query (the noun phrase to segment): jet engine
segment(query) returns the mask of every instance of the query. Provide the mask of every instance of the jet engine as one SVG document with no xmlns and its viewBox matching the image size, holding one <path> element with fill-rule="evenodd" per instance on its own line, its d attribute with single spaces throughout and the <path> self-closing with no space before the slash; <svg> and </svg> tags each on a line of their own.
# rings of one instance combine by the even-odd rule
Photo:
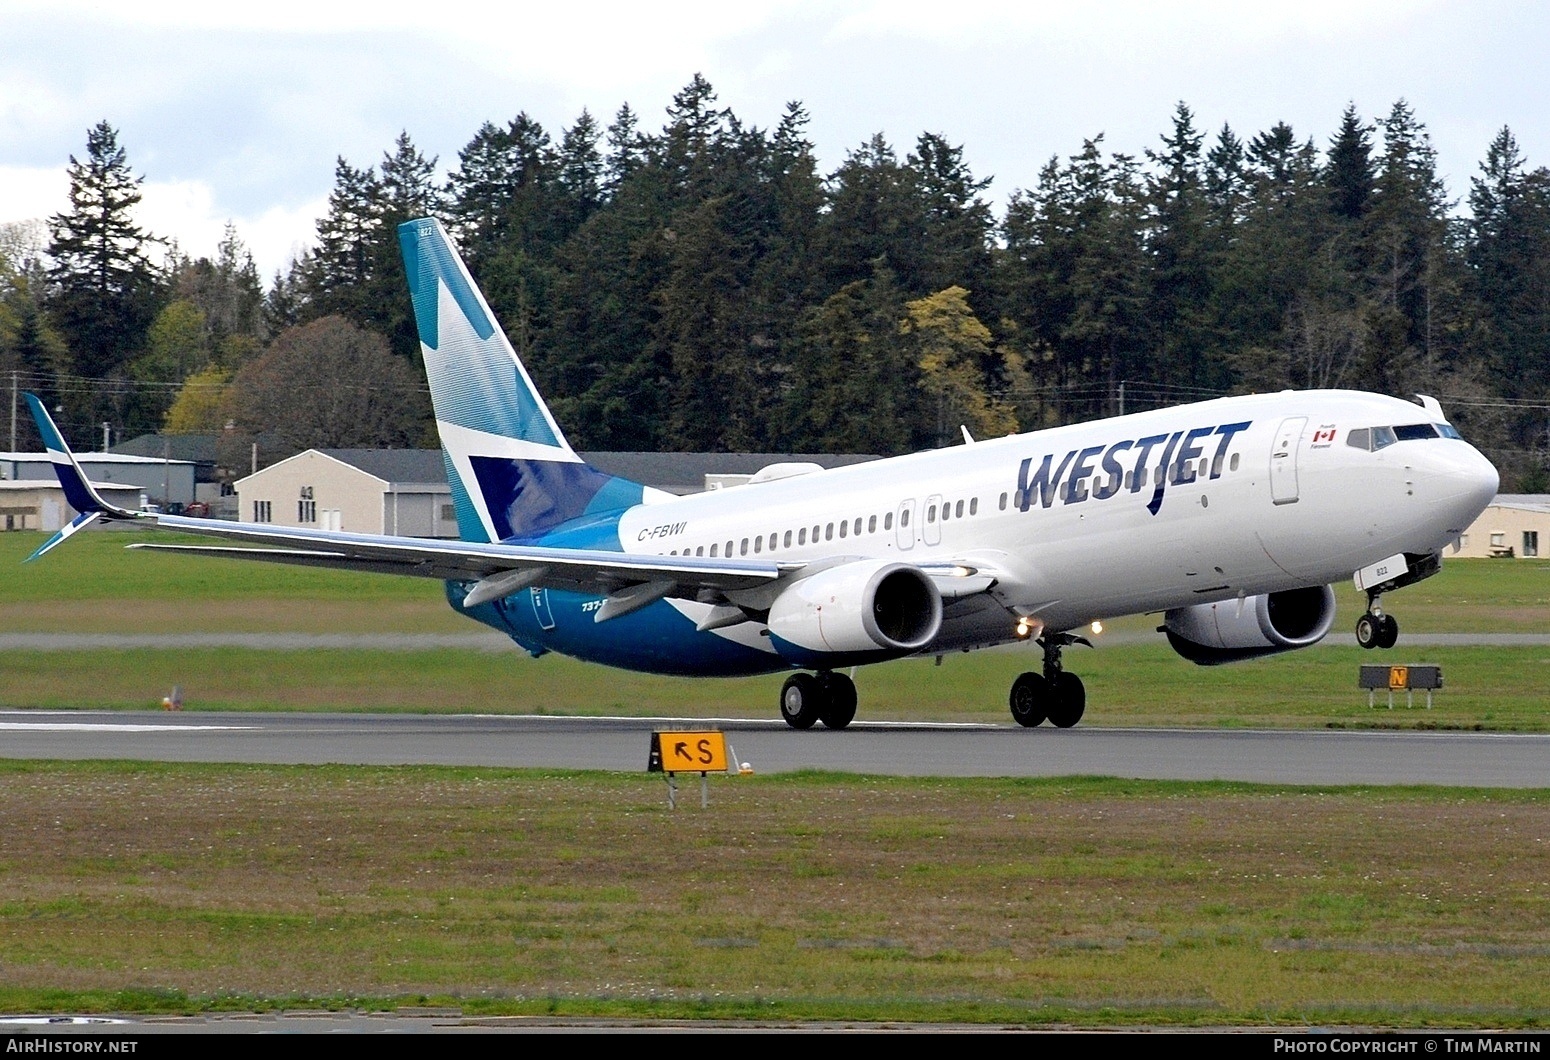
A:
<svg viewBox="0 0 1550 1060">
<path fill-rule="evenodd" d="M 1159 631 L 1166 633 L 1171 646 L 1183 657 L 1201 665 L 1215 665 L 1307 647 L 1320 641 L 1331 629 L 1335 613 L 1335 594 L 1328 585 L 1303 588 L 1169 610 Z"/>
<path fill-rule="evenodd" d="M 859 560 L 828 568 L 794 582 L 776 597 L 769 610 L 767 624 L 774 644 L 782 656 L 804 666 L 846 665 L 848 656 L 860 661 L 907 655 L 930 644 L 940 629 L 943 611 L 942 597 L 930 577 L 914 566 L 882 560 Z"/>
</svg>

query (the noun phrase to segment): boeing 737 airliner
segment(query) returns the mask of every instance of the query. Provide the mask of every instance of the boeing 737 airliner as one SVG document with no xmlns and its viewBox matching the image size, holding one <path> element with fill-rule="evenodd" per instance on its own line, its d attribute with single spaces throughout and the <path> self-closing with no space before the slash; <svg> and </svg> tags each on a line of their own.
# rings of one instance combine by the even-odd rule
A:
<svg viewBox="0 0 1550 1060">
<path fill-rule="evenodd" d="M 1022 725 L 1074 726 L 1086 707 L 1081 679 L 1062 668 L 1062 651 L 1089 622 L 1156 611 L 1169 642 L 1186 659 L 1209 665 L 1304 647 L 1324 638 L 1334 619 L 1333 581 L 1353 577 L 1369 602 L 1355 629 L 1365 647 L 1391 647 L 1399 630 L 1379 598 L 1438 571 L 1442 553 L 1491 501 L 1499 481 L 1493 466 L 1450 425 L 1438 403 L 1343 391 L 1290 392 L 1219 399 L 827 470 L 802 464 L 769 466 L 746 486 L 678 498 L 602 472 L 583 462 L 567 441 L 437 220 L 403 224 L 399 235 L 462 541 L 448 542 L 181 517 L 117 509 L 95 492 L 39 400 L 27 399 L 77 519 L 38 549 L 35 559 L 96 519 L 121 520 L 242 542 L 240 547 L 142 544 L 131 547 L 440 578 L 452 607 L 505 633 L 535 656 L 551 651 L 632 670 L 683 675 L 740 675 L 791 670 L 778 704 L 789 726 L 844 728 L 856 714 L 856 690 L 842 668 L 914 655 L 935 655 L 1025 640 L 1042 646 L 1042 666 L 1012 684 L 1011 715 Z"/>
</svg>

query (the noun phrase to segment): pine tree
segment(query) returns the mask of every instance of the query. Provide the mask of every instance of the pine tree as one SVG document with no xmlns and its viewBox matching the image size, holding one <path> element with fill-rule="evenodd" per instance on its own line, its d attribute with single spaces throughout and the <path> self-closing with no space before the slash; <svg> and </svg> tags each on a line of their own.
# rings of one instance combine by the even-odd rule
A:
<svg viewBox="0 0 1550 1060">
<path fill-rule="evenodd" d="M 146 330 L 157 311 L 161 293 L 160 279 L 146 252 L 153 239 L 133 222 L 132 211 L 141 199 L 140 178 L 133 175 L 115 129 L 104 120 L 88 132 L 85 161 L 69 156 L 70 210 L 49 218 L 52 290 L 46 307 L 71 351 L 75 374 L 100 379 L 122 369 L 144 345 Z M 106 409 L 74 410 L 94 418 Z"/>
<path fill-rule="evenodd" d="M 1328 190 L 1331 212 L 1338 218 L 1351 222 L 1363 221 L 1371 207 L 1375 191 L 1375 168 L 1372 156 L 1371 127 L 1360 120 L 1353 104 L 1349 104 L 1342 115 L 1340 128 L 1331 142 L 1324 171 L 1324 182 Z"/>
</svg>

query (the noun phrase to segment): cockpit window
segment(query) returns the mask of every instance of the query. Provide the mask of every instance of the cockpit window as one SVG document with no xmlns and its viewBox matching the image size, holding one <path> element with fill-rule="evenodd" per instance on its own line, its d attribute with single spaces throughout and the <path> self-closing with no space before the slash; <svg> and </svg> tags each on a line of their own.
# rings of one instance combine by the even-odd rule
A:
<svg viewBox="0 0 1550 1060">
<path fill-rule="evenodd" d="M 1405 441 L 1444 438 L 1458 439 L 1462 436 L 1452 426 L 1445 423 L 1434 424 L 1422 423 L 1402 425 L 1352 429 L 1347 433 L 1346 442 L 1348 446 L 1373 451 L 1382 449 L 1398 441 Z"/>
</svg>

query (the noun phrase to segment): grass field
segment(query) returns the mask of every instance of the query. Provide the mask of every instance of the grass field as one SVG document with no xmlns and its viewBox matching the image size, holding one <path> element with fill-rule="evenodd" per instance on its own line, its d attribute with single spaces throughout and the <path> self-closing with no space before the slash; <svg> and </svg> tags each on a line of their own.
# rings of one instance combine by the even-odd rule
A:
<svg viewBox="0 0 1550 1060">
<path fill-rule="evenodd" d="M 708 681 L 629 675 L 552 656 L 533 661 L 514 645 L 503 651 L 440 649 L 435 651 L 174 649 L 9 652 L 0 667 L 0 707 L 117 708 L 152 707 L 177 684 L 189 709 L 391 710 L 770 717 L 782 677 Z M 1202 669 L 1183 661 L 1154 634 L 1155 615 L 1114 620 L 1094 651 L 1073 647 L 1065 657 L 1089 688 L 1087 724 L 1237 726 L 1398 726 L 1540 731 L 1550 726 L 1550 647 L 1405 648 L 1374 655 L 1349 646 L 1348 628 L 1363 605 L 1359 593 L 1343 584 L 1336 632 L 1319 648 L 1233 666 Z M 124 551 L 127 533 L 84 534 L 38 563 L 20 564 L 41 535 L 0 534 L 0 630 L 37 633 L 475 633 L 484 630 L 448 608 L 438 582 Z M 1448 562 L 1440 575 L 1387 598 L 1407 632 L 1550 633 L 1550 563 L 1476 560 Z M 1007 691 L 1016 673 L 1039 666 L 1037 650 L 1028 648 L 949 656 L 939 668 L 929 660 L 906 660 L 857 671 L 862 719 L 1004 721 Z M 1434 710 L 1370 709 L 1355 680 L 1361 662 L 1389 661 L 1442 664 L 1447 687 L 1434 698 Z"/>
<path fill-rule="evenodd" d="M 713 779 L 710 808 L 667 811 L 662 781 L 642 775 L 427 768 L 271 767 L 1 761 L 0 1011 L 181 1011 L 446 1005 L 472 1013 L 991 1022 L 1044 1026 L 1233 1025 L 1546 1028 L 1550 1014 L 1550 790 L 1320 789 L 1090 780 L 926 780 L 807 774 Z M 555 657 L 534 659 L 510 651 L 156 649 L 6 652 L 0 660 L 0 707 L 147 708 L 178 683 L 191 709 L 430 710 L 772 716 L 780 677 L 702 682 L 627 675 Z M 1111 622 L 1110 642 L 1066 654 L 1089 688 L 1088 725 L 1406 726 L 1544 730 L 1550 697 L 1550 647 L 1403 648 L 1384 657 L 1336 644 L 1238 666 L 1200 670 L 1145 634 L 1155 617 Z M 88 533 L 36 564 L 19 566 L 37 535 L 0 535 L 0 631 L 36 633 L 448 633 L 478 629 L 445 606 L 439 583 L 128 553 L 123 533 Z M 1462 560 L 1386 601 L 1408 632 L 1550 633 L 1550 563 Z M 1036 653 L 1003 650 L 864 668 L 857 675 L 863 718 L 1006 721 L 1005 689 Z M 1442 664 L 1448 681 L 1433 710 L 1368 709 L 1355 667 L 1379 658 Z M 1342 585 L 1337 633 L 1345 634 L 1361 602 Z"/>
<path fill-rule="evenodd" d="M 639 775 L 577 775 L 485 770 L 0 763 L 0 811 L 7 823 L 0 919 L 0 1010 L 450 1006 L 470 1012 L 797 1019 L 968 1021 L 1115 1026 L 1129 1023 L 1544 1027 L 1550 1020 L 1550 798 L 1543 792 L 1304 789 L 1108 781 L 917 780 L 811 775 L 714 779 L 709 809 L 666 810 L 662 782 Z"/>
</svg>

